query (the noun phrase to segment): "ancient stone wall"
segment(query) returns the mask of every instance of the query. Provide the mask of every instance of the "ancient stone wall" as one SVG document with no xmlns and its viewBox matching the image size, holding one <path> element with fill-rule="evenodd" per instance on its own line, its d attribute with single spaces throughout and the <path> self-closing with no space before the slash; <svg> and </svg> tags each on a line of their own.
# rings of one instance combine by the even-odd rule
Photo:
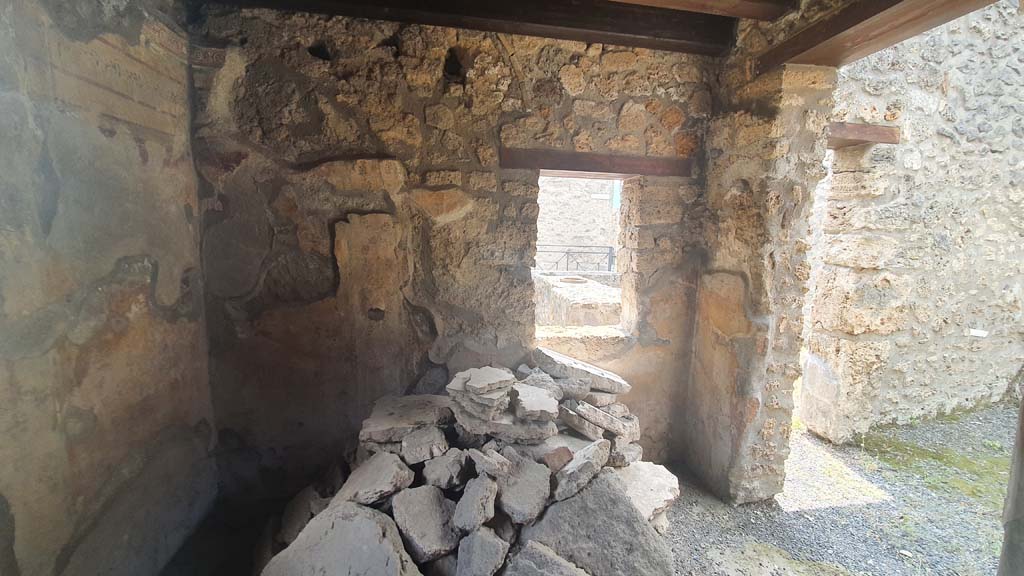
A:
<svg viewBox="0 0 1024 576">
<path fill-rule="evenodd" d="M 1006 0 L 841 69 L 833 120 L 898 125 L 903 135 L 900 145 L 856 146 L 835 152 L 829 177 L 817 190 L 816 233 L 800 417 L 812 431 L 839 443 L 875 425 L 943 414 L 1004 398 L 1024 361 L 1024 36 L 1024 19 L 1016 0 Z"/>
<path fill-rule="evenodd" d="M 156 574 L 208 509 L 216 491 L 216 469 L 211 455 L 214 427 L 208 389 L 199 264 L 196 182 L 189 143 L 187 43 L 184 34 L 148 3 L 105 3 L 14 0 L 0 7 L 0 463 L 0 572 L 7 575 Z"/>
<path fill-rule="evenodd" d="M 356 432 L 374 400 L 385 394 L 438 391 L 450 372 L 493 362 L 515 367 L 534 342 L 532 278 L 538 213 L 538 172 L 498 168 L 497 147 L 546 148 L 659 156 L 700 154 L 710 103 L 706 59 L 687 55 L 436 27 L 258 11 L 213 11 L 196 27 L 197 57 L 196 155 L 209 208 L 204 214 L 203 255 L 211 340 L 211 383 L 224 450 L 221 467 L 228 488 L 252 494 L 294 491 L 321 464 L 352 448 Z M 632 382 L 635 390 L 625 400 L 645 424 L 644 448 L 653 459 L 665 458 L 672 405 L 665 402 L 685 376 L 688 345 L 681 339 L 693 313 L 679 297 L 697 269 L 684 250 L 700 240 L 698 180 L 687 178 L 636 179 L 632 201 L 624 190 L 623 211 L 630 216 L 619 261 L 629 291 L 629 353 L 611 366 Z"/>
<path fill-rule="evenodd" d="M 555 245 L 610 247 L 612 256 L 618 249 L 621 193 L 616 203 L 616 188 L 622 185 L 613 180 L 554 177 L 543 177 L 539 179 L 540 192 L 538 199 L 539 204 L 537 245 L 546 245 L 545 251 L 538 250 L 536 257 L 537 266 L 546 270 L 561 269 L 608 270 L 607 266 L 610 260 L 611 270 L 615 270 L 614 256 L 610 258 L 604 254 L 589 254 L 578 256 L 579 264 L 567 260 L 562 252 L 557 252 Z"/>
<path fill-rule="evenodd" d="M 720 497 L 739 503 L 766 499 L 782 490 L 793 406 L 793 386 L 800 373 L 802 309 L 809 270 L 806 261 L 808 221 L 812 191 L 823 174 L 821 163 L 825 155 L 824 129 L 832 103 L 836 70 L 822 67 L 787 66 L 755 76 L 753 58 L 833 8 L 835 1 L 803 0 L 800 7 L 774 22 L 740 21 L 736 46 L 716 74 L 714 115 L 707 134 L 707 217 L 703 233 L 708 242 L 696 291 L 693 364 L 689 379 L 683 382 L 676 404 L 681 408 L 671 434 L 679 456 Z"/>
<path fill-rule="evenodd" d="M 676 429 L 677 444 L 685 449 L 686 462 L 721 496 L 736 502 L 758 501 L 781 491 L 788 451 L 793 384 L 799 374 L 801 311 L 808 271 L 805 259 L 810 193 L 822 175 L 821 160 L 824 155 L 823 130 L 830 107 L 836 71 L 828 68 L 788 66 L 749 80 L 740 65 L 740 73 L 723 75 L 716 115 L 708 132 L 708 207 L 713 214 L 705 233 L 709 243 L 706 268 L 698 288 L 693 374 L 680 403 L 687 410 Z"/>
</svg>

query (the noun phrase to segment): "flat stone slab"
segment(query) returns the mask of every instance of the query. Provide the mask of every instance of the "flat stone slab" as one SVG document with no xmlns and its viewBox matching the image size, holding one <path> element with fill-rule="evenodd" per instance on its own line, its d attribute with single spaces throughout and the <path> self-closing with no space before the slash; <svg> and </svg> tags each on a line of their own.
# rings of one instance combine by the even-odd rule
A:
<svg viewBox="0 0 1024 576">
<path fill-rule="evenodd" d="M 590 444 L 592 440 L 580 438 L 569 433 L 561 433 L 551 437 L 536 445 L 516 445 L 512 447 L 520 454 L 531 458 L 539 462 L 545 462 L 546 457 L 550 452 L 563 449 L 567 449 L 570 453 L 570 460 L 571 455 Z"/>
<path fill-rule="evenodd" d="M 450 448 L 442 430 L 435 426 L 428 426 L 417 429 L 405 436 L 401 442 L 401 457 L 408 465 L 420 463 L 442 455 Z"/>
<path fill-rule="evenodd" d="M 555 475 L 555 487 L 553 495 L 554 500 L 559 501 L 564 500 L 576 494 L 600 471 L 607 461 L 612 444 L 607 440 L 597 440 L 586 447 L 576 452 L 571 461 L 558 471 Z"/>
<path fill-rule="evenodd" d="M 261 576 L 313 576 L 341 574 L 348 576 L 420 576 L 419 570 L 405 549 L 397 528 L 391 518 L 375 510 L 347 502 L 333 502 L 330 506 L 311 520 L 291 545 L 271 559 Z"/>
<path fill-rule="evenodd" d="M 568 405 L 575 413 L 594 424 L 629 442 L 634 442 L 640 439 L 640 430 L 639 419 L 631 415 L 619 418 L 612 415 L 586 402 L 579 402 Z"/>
<path fill-rule="evenodd" d="M 622 418 L 631 415 L 629 408 L 624 404 L 617 402 L 601 408 L 602 410 L 616 417 Z"/>
<path fill-rule="evenodd" d="M 592 440 L 599 440 L 604 438 L 605 430 L 584 418 L 577 413 L 565 403 L 559 405 L 559 414 L 562 421 L 568 426 L 586 438 Z"/>
<path fill-rule="evenodd" d="M 507 411 L 511 403 L 511 398 L 508 391 L 501 391 L 502 398 L 500 402 L 493 404 L 482 403 L 477 401 L 479 397 L 469 394 L 452 396 L 458 405 L 474 416 L 484 420 L 492 420 L 497 418 L 503 413 Z"/>
<path fill-rule="evenodd" d="M 618 394 L 625 394 L 631 390 L 631 386 L 621 377 L 611 372 L 543 347 L 539 347 L 533 351 L 533 360 L 542 370 L 555 378 L 589 378 L 591 390 Z"/>
<path fill-rule="evenodd" d="M 442 557 L 456 548 L 459 543 L 459 535 L 452 525 L 452 517 L 457 503 L 445 498 L 441 490 L 433 486 L 423 486 L 404 490 L 392 498 L 392 508 L 395 521 L 406 543 L 410 554 L 417 563 L 423 563 Z"/>
<path fill-rule="evenodd" d="M 512 556 L 505 571 L 503 576 L 588 576 L 586 572 L 559 556 L 551 549 L 536 541 L 530 541 L 523 546 L 516 555 Z"/>
<path fill-rule="evenodd" d="M 454 410 L 458 423 L 467 431 L 472 434 L 491 436 L 508 443 L 536 444 L 558 433 L 557 426 L 552 422 L 540 422 L 518 421 L 510 414 L 504 413 L 494 420 L 484 420 L 472 415 L 459 405 L 455 405 Z"/>
<path fill-rule="evenodd" d="M 436 486 L 443 489 L 449 489 L 464 485 L 466 478 L 466 464 L 468 457 L 468 453 L 458 448 L 450 448 L 447 452 L 426 462 L 423 469 L 423 474 L 426 484 Z"/>
<path fill-rule="evenodd" d="M 515 383 L 516 379 L 514 374 L 506 368 L 489 366 L 478 368 L 473 368 L 457 373 L 449 385 L 449 392 L 452 384 L 461 385 L 467 393 L 481 394 L 509 388 Z"/>
<path fill-rule="evenodd" d="M 521 536 L 521 542 L 536 541 L 548 547 L 561 557 L 582 569 L 592 576 L 617 576 L 621 575 L 668 576 L 673 575 L 673 560 L 672 553 L 667 543 L 642 516 L 626 493 L 625 487 L 615 471 L 603 470 L 576 495 L 549 506 L 542 517 L 533 525 L 524 527 Z"/>
<path fill-rule="evenodd" d="M 623 468 L 619 468 L 615 472 L 622 481 L 628 496 L 636 508 L 646 520 L 650 521 L 670 508 L 673 502 L 679 498 L 680 492 L 678 478 L 663 466 L 649 462 L 635 462 Z"/>
<path fill-rule="evenodd" d="M 482 393 L 478 393 L 472 392 L 466 389 L 464 381 L 454 380 L 445 388 L 451 397 L 460 403 L 471 402 L 490 407 L 500 407 L 502 410 L 508 407 L 510 401 L 509 392 L 512 386 Z"/>
<path fill-rule="evenodd" d="M 458 549 L 457 576 L 493 576 L 504 563 L 510 545 L 494 533 L 489 527 L 482 527 L 462 539 Z"/>
<path fill-rule="evenodd" d="M 552 393 L 556 400 L 562 400 L 563 396 L 563 389 L 551 376 L 538 369 L 534 372 L 528 373 L 521 381 L 522 383 L 547 390 Z"/>
<path fill-rule="evenodd" d="M 352 473 L 332 501 L 332 503 L 350 501 L 366 505 L 376 504 L 392 494 L 404 489 L 411 485 L 414 479 L 415 475 L 401 460 L 397 455 L 386 452 L 379 452 L 371 457 Z"/>
<path fill-rule="evenodd" d="M 409 433 L 423 426 L 446 426 L 452 423 L 452 399 L 446 396 L 426 395 L 415 395 L 411 396 L 386 396 L 377 400 L 369 418 L 364 420 L 359 436 L 361 442 L 400 442 Z"/>
<path fill-rule="evenodd" d="M 499 490 L 498 501 L 499 507 L 517 524 L 527 524 L 533 521 L 544 509 L 550 494 L 550 481 L 551 473 L 548 467 L 519 454 L 513 448 L 507 447 L 501 452 L 512 464 L 512 473 L 505 478 L 498 479 Z"/>
<path fill-rule="evenodd" d="M 495 502 L 498 490 L 498 485 L 494 480 L 485 475 L 473 479 L 468 482 L 458 502 L 454 513 L 453 524 L 461 533 L 466 534 L 474 531 L 493 518 L 495 513 Z"/>
<path fill-rule="evenodd" d="M 554 421 L 558 415 L 558 401 L 550 391 L 523 383 L 515 383 L 511 390 L 512 404 L 517 418 L 526 420 L 541 421 Z"/>
<path fill-rule="evenodd" d="M 554 381 L 562 391 L 563 395 L 563 399 L 568 399 L 581 400 L 587 396 L 591 390 L 590 380 L 587 378 L 555 378 Z"/>
<path fill-rule="evenodd" d="M 617 403 L 618 399 L 618 395 L 604 392 L 591 391 L 590 393 L 585 396 L 583 400 L 592 405 L 598 407 L 605 407 Z"/>
<path fill-rule="evenodd" d="M 495 479 L 507 477 L 512 471 L 512 463 L 506 458 L 491 448 L 485 448 L 481 450 L 471 449 L 468 452 L 469 457 L 474 463 L 478 474 L 485 474 Z"/>
</svg>

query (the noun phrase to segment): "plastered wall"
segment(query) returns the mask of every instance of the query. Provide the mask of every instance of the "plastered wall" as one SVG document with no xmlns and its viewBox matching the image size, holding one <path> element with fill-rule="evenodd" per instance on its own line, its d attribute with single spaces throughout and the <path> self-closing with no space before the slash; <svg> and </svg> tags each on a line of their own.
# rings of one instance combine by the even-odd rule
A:
<svg viewBox="0 0 1024 576">
<path fill-rule="evenodd" d="M 212 449 L 215 429 L 207 384 L 207 353 L 202 318 L 196 185 L 189 142 L 187 40 L 157 6 L 146 3 L 104 3 L 12 0 L 0 7 L 0 461 L 0 571 L 5 576 L 125 574 L 155 574 L 207 510 L 218 489 Z"/>
</svg>

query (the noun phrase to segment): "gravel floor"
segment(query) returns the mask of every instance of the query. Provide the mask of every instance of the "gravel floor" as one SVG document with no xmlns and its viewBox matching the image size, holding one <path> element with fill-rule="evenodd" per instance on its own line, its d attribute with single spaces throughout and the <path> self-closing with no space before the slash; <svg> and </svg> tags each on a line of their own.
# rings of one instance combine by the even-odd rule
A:
<svg viewBox="0 0 1024 576">
<path fill-rule="evenodd" d="M 835 447 L 803 431 L 793 431 L 785 491 L 773 501 L 738 507 L 725 505 L 682 476 L 682 496 L 668 513 L 677 574 L 708 576 L 747 576 L 940 575 L 977 576 L 995 574 L 1002 536 L 1000 516 L 1008 478 L 1018 414 L 1018 406 L 1005 404 L 970 413 L 870 434 L 860 446 Z"/>
</svg>

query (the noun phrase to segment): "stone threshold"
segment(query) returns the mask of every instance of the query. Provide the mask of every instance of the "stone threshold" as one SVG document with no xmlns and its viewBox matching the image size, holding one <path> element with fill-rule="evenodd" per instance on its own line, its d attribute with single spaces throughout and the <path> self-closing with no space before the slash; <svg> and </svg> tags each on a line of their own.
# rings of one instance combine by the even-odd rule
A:
<svg viewBox="0 0 1024 576">
<path fill-rule="evenodd" d="M 545 326 L 537 325 L 535 329 L 535 346 L 547 347 L 572 356 L 586 358 L 588 362 L 598 361 L 621 356 L 635 344 L 636 338 L 617 325 L 589 326 Z"/>
</svg>

